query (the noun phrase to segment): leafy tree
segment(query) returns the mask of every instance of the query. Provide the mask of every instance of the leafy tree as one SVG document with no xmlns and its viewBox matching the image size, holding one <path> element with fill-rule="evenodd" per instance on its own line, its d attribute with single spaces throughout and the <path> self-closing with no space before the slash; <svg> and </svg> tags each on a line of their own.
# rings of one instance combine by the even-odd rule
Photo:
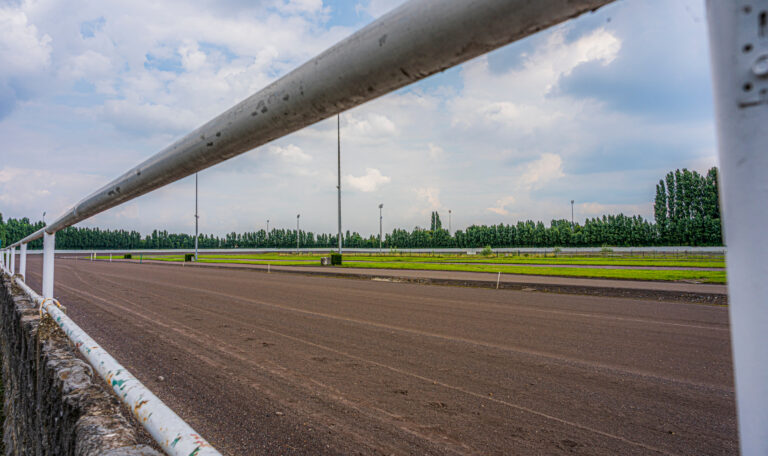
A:
<svg viewBox="0 0 768 456">
<path fill-rule="evenodd" d="M 430 231 L 435 231 L 439 230 L 443 227 L 442 226 L 439 214 L 436 210 L 431 213 L 431 226 Z"/>
</svg>

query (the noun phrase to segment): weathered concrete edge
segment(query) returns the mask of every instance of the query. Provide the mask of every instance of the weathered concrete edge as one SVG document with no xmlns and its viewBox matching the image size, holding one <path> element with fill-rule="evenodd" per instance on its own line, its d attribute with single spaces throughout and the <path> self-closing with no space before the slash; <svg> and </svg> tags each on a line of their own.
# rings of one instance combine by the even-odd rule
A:
<svg viewBox="0 0 768 456">
<path fill-rule="evenodd" d="M 521 291 L 611 297 L 670 302 L 680 302 L 724 306 L 728 304 L 728 294 L 705 292 L 698 293 L 678 291 L 579 285 L 547 284 L 524 282 L 499 282 L 498 289 L 516 290 Z M 356 273 L 345 273 L 329 271 L 312 271 L 297 269 L 271 269 L 271 273 L 278 273 L 299 274 L 326 277 L 422 284 L 429 285 L 472 287 L 479 288 L 498 288 L 495 280 L 478 280 L 396 276 Z M 267 273 L 266 267 L 262 268 L 236 265 L 224 266 L 213 263 L 188 263 L 192 267 L 202 267 L 226 270 L 244 270 Z M 153 262 L 147 264 L 166 266 L 179 266 L 180 263 L 160 262 Z M 139 264 L 134 259 L 124 263 Z"/>
<path fill-rule="evenodd" d="M 105 390 L 100 380 L 94 381 L 92 367 L 77 357 L 63 332 L 50 320 L 41 319 L 40 314 L 25 293 L 13 284 L 5 274 L 0 274 L 0 314 L 3 380 L 5 389 L 4 400 L 5 422 L 3 432 L 6 455 L 147 456 L 161 456 L 156 450 L 140 442 L 139 433 L 133 423 L 126 417 L 117 399 Z"/>
</svg>

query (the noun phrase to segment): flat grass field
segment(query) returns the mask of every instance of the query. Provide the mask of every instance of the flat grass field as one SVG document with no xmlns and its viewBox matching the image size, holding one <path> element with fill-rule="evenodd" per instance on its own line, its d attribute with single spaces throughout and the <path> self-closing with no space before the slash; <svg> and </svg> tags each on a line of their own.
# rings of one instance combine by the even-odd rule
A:
<svg viewBox="0 0 768 456">
<path fill-rule="evenodd" d="M 471 258 L 453 255 L 437 256 L 345 255 L 342 267 L 351 268 L 426 270 L 433 270 L 500 273 L 511 274 L 637 280 L 690 281 L 709 283 L 726 283 L 725 261 L 720 259 L 698 258 L 591 257 L 540 257 L 512 256 Z M 199 263 L 228 263 L 294 266 L 317 266 L 322 255 L 254 254 L 230 255 L 200 255 Z M 144 260 L 179 262 L 185 261 L 183 255 L 145 255 Z M 578 265 L 604 266 L 604 268 L 552 267 L 547 265 Z M 617 269 L 610 266 L 652 267 L 661 269 Z M 705 270 L 691 270 L 663 269 L 665 267 L 710 268 Z M 97 259 L 107 259 L 107 256 L 98 256 Z"/>
</svg>

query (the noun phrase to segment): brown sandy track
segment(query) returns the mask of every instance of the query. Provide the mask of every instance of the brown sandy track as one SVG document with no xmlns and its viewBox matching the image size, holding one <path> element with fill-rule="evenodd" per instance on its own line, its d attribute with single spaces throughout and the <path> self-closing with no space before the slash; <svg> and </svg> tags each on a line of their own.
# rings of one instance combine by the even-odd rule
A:
<svg viewBox="0 0 768 456">
<path fill-rule="evenodd" d="M 736 454 L 736 434 L 726 310 L 717 307 L 602 298 L 361 281 L 220 269 L 172 268 L 153 265 L 57 260 L 56 293 L 74 319 L 208 439 L 229 454 L 302 454 L 335 453 L 392 454 Z M 39 288 L 39 274 L 30 273 L 30 283 Z M 30 271 L 39 270 L 39 260 L 30 258 Z"/>
</svg>

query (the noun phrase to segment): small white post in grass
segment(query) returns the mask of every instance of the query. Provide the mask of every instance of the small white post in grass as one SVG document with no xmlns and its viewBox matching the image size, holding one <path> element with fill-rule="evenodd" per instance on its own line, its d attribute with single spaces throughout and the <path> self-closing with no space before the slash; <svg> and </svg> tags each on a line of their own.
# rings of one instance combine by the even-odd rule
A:
<svg viewBox="0 0 768 456">
<path fill-rule="evenodd" d="M 112 255 L 110 252 L 109 257 L 109 262 L 112 262 Z"/>
</svg>

